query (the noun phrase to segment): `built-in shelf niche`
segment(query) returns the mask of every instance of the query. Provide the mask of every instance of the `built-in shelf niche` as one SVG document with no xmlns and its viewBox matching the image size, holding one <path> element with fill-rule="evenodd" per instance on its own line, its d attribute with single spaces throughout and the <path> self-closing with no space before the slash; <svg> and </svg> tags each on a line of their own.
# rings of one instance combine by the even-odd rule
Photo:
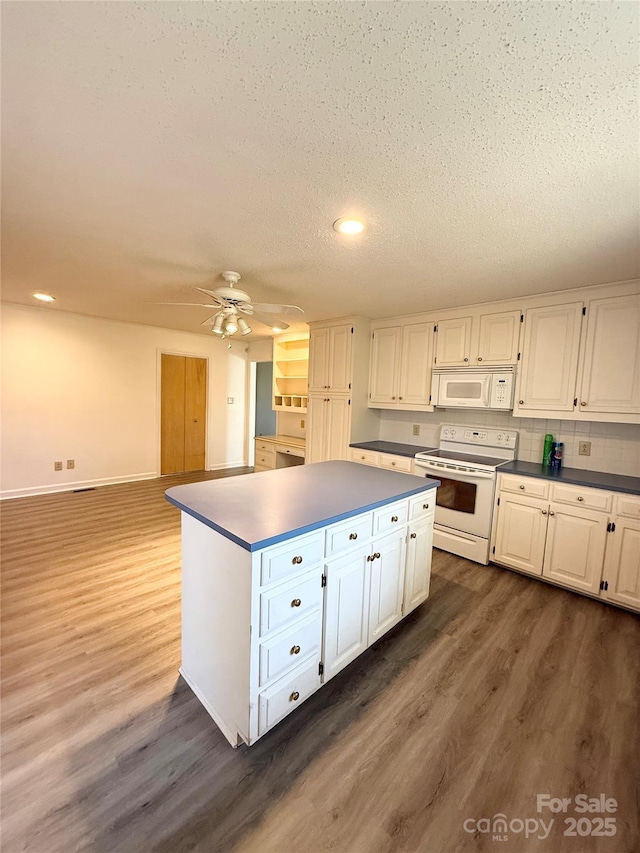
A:
<svg viewBox="0 0 640 853">
<path fill-rule="evenodd" d="M 290 333 L 274 338 L 273 347 L 273 409 L 277 411 L 293 411 L 303 413 L 307 411 L 308 393 L 309 334 Z"/>
</svg>

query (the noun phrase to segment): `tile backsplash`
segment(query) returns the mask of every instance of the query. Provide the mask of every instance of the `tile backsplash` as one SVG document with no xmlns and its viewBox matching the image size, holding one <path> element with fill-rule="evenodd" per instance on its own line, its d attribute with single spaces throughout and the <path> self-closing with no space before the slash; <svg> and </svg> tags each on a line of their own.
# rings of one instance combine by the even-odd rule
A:
<svg viewBox="0 0 640 853">
<path fill-rule="evenodd" d="M 556 441 L 564 442 L 563 466 L 640 477 L 640 425 L 525 418 L 516 418 L 505 412 L 493 411 L 468 412 L 463 410 L 449 409 L 428 413 L 380 411 L 380 439 L 429 446 L 438 445 L 441 424 L 448 423 L 519 430 L 518 459 L 533 462 L 541 462 L 545 433 L 551 433 Z M 578 456 L 579 441 L 591 441 L 591 456 Z M 412 424 L 420 424 L 420 437 L 412 435 Z"/>
</svg>

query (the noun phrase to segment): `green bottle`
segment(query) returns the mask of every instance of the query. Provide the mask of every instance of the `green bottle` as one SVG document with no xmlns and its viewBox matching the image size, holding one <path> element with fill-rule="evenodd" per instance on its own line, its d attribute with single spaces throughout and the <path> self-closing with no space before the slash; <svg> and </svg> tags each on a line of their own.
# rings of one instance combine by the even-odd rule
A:
<svg viewBox="0 0 640 853">
<path fill-rule="evenodd" d="M 545 466 L 550 466 L 552 462 L 552 453 L 554 438 L 550 433 L 545 435 L 542 463 Z"/>
</svg>

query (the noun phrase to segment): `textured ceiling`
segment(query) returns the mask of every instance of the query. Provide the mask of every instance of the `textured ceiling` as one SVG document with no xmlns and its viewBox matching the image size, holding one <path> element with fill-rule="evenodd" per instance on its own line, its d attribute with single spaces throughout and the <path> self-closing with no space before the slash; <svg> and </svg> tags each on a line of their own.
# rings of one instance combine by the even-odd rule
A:
<svg viewBox="0 0 640 853">
<path fill-rule="evenodd" d="M 633 2 L 295 2 L 121 3 L 3 2 L 2 6 L 3 300 L 31 305 L 34 289 L 49 291 L 58 298 L 53 309 L 198 331 L 207 309 L 153 306 L 153 301 L 193 300 L 193 285 L 216 286 L 220 270 L 237 269 L 254 300 L 297 302 L 310 320 L 356 313 L 378 317 L 637 277 L 639 218 L 638 4 Z M 369 225 L 363 237 L 347 239 L 334 234 L 330 223 L 344 214 L 360 214 Z"/>
</svg>

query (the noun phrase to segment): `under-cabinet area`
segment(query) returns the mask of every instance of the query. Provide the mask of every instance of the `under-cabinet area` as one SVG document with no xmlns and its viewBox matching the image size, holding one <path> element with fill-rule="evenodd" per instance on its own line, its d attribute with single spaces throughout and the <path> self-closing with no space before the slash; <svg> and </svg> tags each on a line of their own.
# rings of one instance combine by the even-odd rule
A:
<svg viewBox="0 0 640 853">
<path fill-rule="evenodd" d="M 431 567 L 436 481 L 342 462 L 329 462 L 288 471 L 268 471 L 257 475 L 173 488 L 167 492 L 168 500 L 182 510 L 182 660 L 181 673 L 231 744 L 252 744 L 428 597 Z"/>
<path fill-rule="evenodd" d="M 282 435 L 274 436 L 259 436 L 254 439 L 255 444 L 254 471 L 258 472 L 275 469 L 291 467 L 305 463 L 306 447 L 305 439 L 293 436 Z"/>
<path fill-rule="evenodd" d="M 499 473 L 492 541 L 492 561 L 582 593 L 635 610 L 640 610 L 640 495 L 617 492 L 570 483 L 554 482 L 548 479 L 505 473 Z"/>
</svg>

